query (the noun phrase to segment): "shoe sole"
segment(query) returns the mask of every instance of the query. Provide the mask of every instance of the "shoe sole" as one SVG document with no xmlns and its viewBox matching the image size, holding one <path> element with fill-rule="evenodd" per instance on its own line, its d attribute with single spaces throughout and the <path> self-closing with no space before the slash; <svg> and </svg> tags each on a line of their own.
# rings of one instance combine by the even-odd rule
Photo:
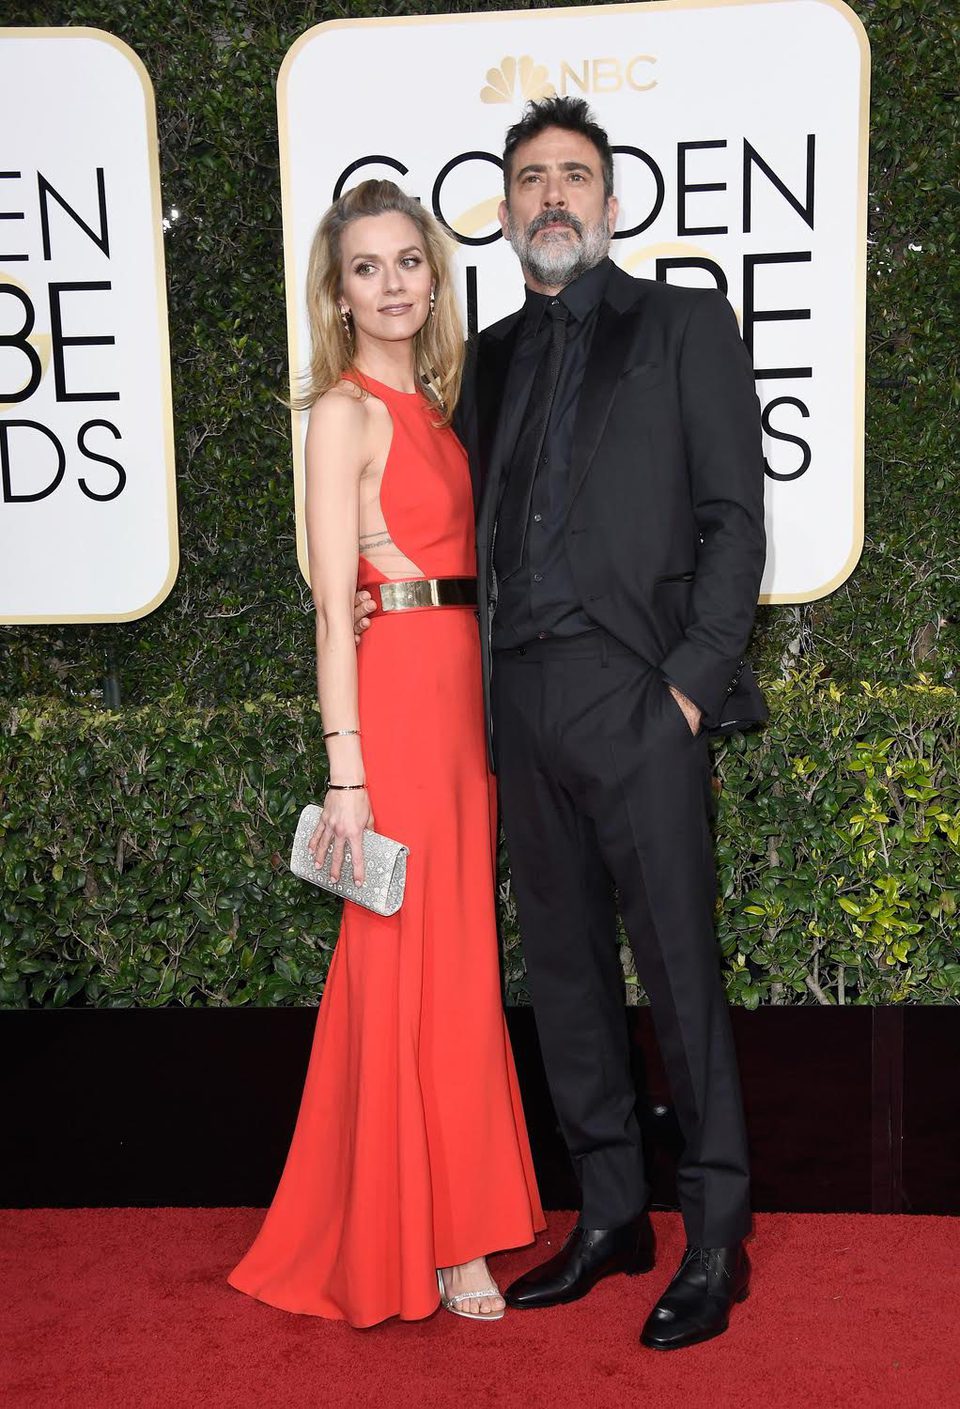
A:
<svg viewBox="0 0 960 1409">
<path fill-rule="evenodd" d="M 505 1310 L 494 1313 L 472 1313 L 460 1310 L 454 1307 L 449 1306 L 445 1302 L 440 1304 L 443 1309 L 456 1316 L 474 1321 L 487 1322 L 495 1322 L 504 1318 Z"/>
</svg>

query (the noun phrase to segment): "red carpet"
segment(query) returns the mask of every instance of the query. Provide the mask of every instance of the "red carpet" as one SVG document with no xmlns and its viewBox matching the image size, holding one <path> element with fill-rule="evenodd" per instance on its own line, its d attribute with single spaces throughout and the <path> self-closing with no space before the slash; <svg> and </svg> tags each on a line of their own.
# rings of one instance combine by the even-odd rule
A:
<svg viewBox="0 0 960 1409">
<path fill-rule="evenodd" d="M 642 1319 L 680 1257 L 682 1231 L 676 1215 L 656 1216 L 661 1249 L 657 1271 L 647 1277 L 609 1279 L 582 1302 L 547 1312 L 509 1313 L 500 1324 L 476 1325 L 440 1312 L 424 1323 L 391 1323 L 366 1331 L 276 1311 L 232 1291 L 223 1280 L 260 1223 L 256 1210 L 0 1211 L 0 1295 L 5 1328 L 0 1339 L 0 1401 L 5 1409 L 218 1409 L 372 1406 L 376 1409 L 577 1407 L 649 1406 L 653 1409 L 828 1409 L 960 1405 L 960 1221 L 946 1218 L 760 1215 L 751 1250 L 755 1265 L 753 1296 L 736 1313 L 729 1334 L 711 1343 L 672 1355 L 646 1351 L 635 1342 Z M 494 1260 L 501 1283 L 537 1259 L 530 1249 Z M 563 1236 L 573 1216 L 554 1215 L 540 1248 Z"/>
</svg>

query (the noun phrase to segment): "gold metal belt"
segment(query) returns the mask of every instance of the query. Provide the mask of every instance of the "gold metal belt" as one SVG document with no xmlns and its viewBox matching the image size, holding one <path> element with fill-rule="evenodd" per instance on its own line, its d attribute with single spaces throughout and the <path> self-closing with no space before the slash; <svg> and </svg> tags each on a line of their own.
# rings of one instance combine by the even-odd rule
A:
<svg viewBox="0 0 960 1409">
<path fill-rule="evenodd" d="M 432 608 L 452 606 L 463 607 L 477 607 L 477 583 L 476 578 L 445 578 L 441 579 L 421 579 L 387 582 L 369 588 L 375 600 L 379 597 L 379 606 L 383 612 L 396 612 L 424 608 Z"/>
</svg>

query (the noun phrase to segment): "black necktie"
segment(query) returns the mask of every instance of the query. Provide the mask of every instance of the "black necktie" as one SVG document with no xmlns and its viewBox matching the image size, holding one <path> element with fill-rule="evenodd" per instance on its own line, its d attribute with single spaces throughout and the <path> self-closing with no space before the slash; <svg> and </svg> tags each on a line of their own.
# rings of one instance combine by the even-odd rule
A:
<svg viewBox="0 0 960 1409">
<path fill-rule="evenodd" d="M 537 366 L 521 429 L 515 447 L 498 515 L 495 550 L 495 566 L 498 576 L 503 580 L 518 571 L 522 562 L 534 484 L 541 457 L 564 354 L 568 308 L 556 297 L 545 306 L 550 320 L 550 341 Z"/>
</svg>

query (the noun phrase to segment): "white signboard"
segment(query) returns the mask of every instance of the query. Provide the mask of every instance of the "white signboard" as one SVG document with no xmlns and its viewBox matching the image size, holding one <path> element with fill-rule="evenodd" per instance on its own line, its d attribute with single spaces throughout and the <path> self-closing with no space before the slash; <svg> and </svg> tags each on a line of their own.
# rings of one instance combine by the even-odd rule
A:
<svg viewBox="0 0 960 1409">
<path fill-rule="evenodd" d="M 0 29 L 0 552 L 0 623 L 123 621 L 145 615 L 163 601 L 177 576 L 178 556 L 171 394 L 156 125 L 152 85 L 137 55 L 113 36 L 93 29 Z"/>
<path fill-rule="evenodd" d="M 291 371 L 298 375 L 310 360 L 304 293 L 308 249 L 321 212 L 337 194 L 369 176 L 390 177 L 433 209 L 456 235 L 464 318 L 481 328 L 521 305 L 520 269 L 495 220 L 503 183 L 500 159 L 505 129 L 519 118 L 526 100 L 556 93 L 586 97 L 613 144 L 621 214 L 612 256 L 630 274 L 725 289 L 754 358 L 764 425 L 769 546 L 762 600 L 795 603 L 827 594 L 845 580 L 857 561 L 863 541 L 863 384 L 869 53 L 863 26 L 841 0 L 665 0 L 659 3 L 386 20 L 333 21 L 308 30 L 286 55 L 278 84 Z M 307 576 L 303 513 L 303 415 L 293 417 L 299 562 Z"/>
</svg>

